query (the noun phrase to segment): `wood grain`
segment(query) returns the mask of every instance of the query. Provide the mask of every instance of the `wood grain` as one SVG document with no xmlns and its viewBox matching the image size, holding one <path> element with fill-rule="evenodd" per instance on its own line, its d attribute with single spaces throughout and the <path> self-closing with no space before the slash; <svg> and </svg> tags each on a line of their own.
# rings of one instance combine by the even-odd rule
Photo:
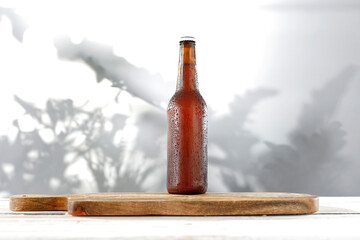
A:
<svg viewBox="0 0 360 240">
<path fill-rule="evenodd" d="M 199 216 L 214 215 L 282 215 L 307 214 L 318 211 L 318 197 L 313 195 L 290 193 L 271 193 L 267 192 L 261 193 L 209 193 L 197 195 L 179 195 L 164 193 L 95 193 L 68 195 L 15 195 L 10 197 L 10 209 L 14 211 L 38 211 L 61 210 L 68 210 L 69 214 L 77 216 L 104 216 L 119 215 L 117 216 L 154 215 Z"/>
<path fill-rule="evenodd" d="M 101 199 L 122 196 L 122 198 L 144 197 L 155 194 L 149 193 L 133 193 L 129 192 L 125 193 L 112 193 L 86 193 L 80 194 L 58 195 L 48 195 L 32 194 L 28 194 L 14 195 L 10 196 L 10 210 L 15 211 L 68 211 L 68 199 L 70 198 L 74 199 L 79 198 L 83 199 L 94 198 L 100 197 Z M 152 197 L 160 197 L 161 193 L 159 193 Z"/>
</svg>

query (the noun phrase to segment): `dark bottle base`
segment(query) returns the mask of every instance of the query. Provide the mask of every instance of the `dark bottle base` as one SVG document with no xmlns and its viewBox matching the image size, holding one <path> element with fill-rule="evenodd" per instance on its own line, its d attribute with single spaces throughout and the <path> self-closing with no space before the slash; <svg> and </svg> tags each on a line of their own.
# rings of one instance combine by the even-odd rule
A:
<svg viewBox="0 0 360 240">
<path fill-rule="evenodd" d="M 168 187 L 167 189 L 169 194 L 202 194 L 206 193 L 207 189 L 206 187 L 184 188 L 172 188 Z"/>
</svg>

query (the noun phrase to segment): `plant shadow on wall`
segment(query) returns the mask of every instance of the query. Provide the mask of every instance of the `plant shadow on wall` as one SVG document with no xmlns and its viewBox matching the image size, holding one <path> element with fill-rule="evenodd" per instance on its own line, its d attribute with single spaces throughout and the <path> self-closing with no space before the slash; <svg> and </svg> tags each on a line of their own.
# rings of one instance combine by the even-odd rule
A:
<svg viewBox="0 0 360 240">
<path fill-rule="evenodd" d="M 247 93 L 243 98 L 237 97 L 230 105 L 230 114 L 221 118 L 211 120 L 212 125 L 210 137 L 212 143 L 221 148 L 224 153 L 222 157 L 211 157 L 211 161 L 221 169 L 220 176 L 227 189 L 231 191 L 266 191 L 311 193 L 321 195 L 345 195 L 358 194 L 356 180 L 358 176 L 357 170 L 360 166 L 357 161 L 349 161 L 348 157 L 340 151 L 346 146 L 345 133 L 339 121 L 334 120 L 334 115 L 346 93 L 348 86 L 355 78 L 359 78 L 360 68 L 356 66 L 349 66 L 342 71 L 334 78 L 330 80 L 320 89 L 313 92 L 311 102 L 304 105 L 299 118 L 297 128 L 289 134 L 289 145 L 280 145 L 267 141 L 262 142 L 268 147 L 268 151 L 263 151 L 258 160 L 249 152 L 255 144 L 261 141 L 243 127 L 248 116 L 255 104 L 266 97 L 272 96 L 278 92 L 270 89 L 258 89 Z"/>
<path fill-rule="evenodd" d="M 211 148 L 220 150 L 219 153 L 211 154 L 212 150 L 209 150 L 209 160 L 215 170 L 218 170 L 217 177 L 215 173 L 213 177 L 221 181 L 225 188 L 218 186 L 209 190 L 216 191 L 258 191 L 255 173 L 252 168 L 253 157 L 251 153 L 251 148 L 261 141 L 259 138 L 249 131 L 245 129 L 245 125 L 248 119 L 249 114 L 253 112 L 255 107 L 259 102 L 276 95 L 278 91 L 271 89 L 263 88 L 259 88 L 254 90 L 246 92 L 244 97 L 236 96 L 229 106 L 229 113 L 220 117 L 216 117 L 212 114 L 209 114 L 209 149 Z"/>
<path fill-rule="evenodd" d="M 89 41 L 85 39 L 81 43 L 77 44 L 72 43 L 69 36 L 58 36 L 54 42 L 55 46 L 57 49 L 59 58 L 66 59 L 72 61 L 82 61 L 95 71 L 97 82 L 107 79 L 111 81 L 113 87 L 125 90 L 134 96 L 140 98 L 156 107 L 165 106 L 173 91 L 173 83 L 165 82 L 159 74 L 150 74 L 148 70 L 137 67 L 128 62 L 125 58 L 115 55 L 112 46 L 108 46 L 94 42 Z"/>
<path fill-rule="evenodd" d="M 56 194 L 77 192 L 83 182 L 81 177 L 69 173 L 71 167 L 83 168 L 80 172 L 88 171 L 96 184 L 96 190 L 101 192 L 114 191 L 160 191 L 164 189 L 160 183 L 162 179 L 158 174 L 158 169 L 164 168 L 158 159 L 163 153 L 163 137 L 166 133 L 164 116 L 160 113 L 158 109 L 133 116 L 139 133 L 135 137 L 134 143 L 140 147 L 130 150 L 129 155 L 134 157 L 139 156 L 146 161 L 137 164 L 127 162 L 124 155 L 127 144 L 121 134 L 127 124 L 128 116 L 120 114 L 114 114 L 109 117 L 105 116 L 101 107 L 85 111 L 86 106 L 75 106 L 71 99 L 48 99 L 45 108 L 39 108 L 15 95 L 15 100 L 25 111 L 24 117 L 34 125 L 33 129 L 24 131 L 19 120 L 15 120 L 13 124 L 17 134 L 13 140 L 8 136 L 0 136 L 0 180 L 1 194 L 34 193 L 51 193 Z M 94 70 L 99 82 L 105 77 L 109 77 L 116 87 L 129 92 L 156 106 L 161 104 L 156 96 L 160 94 L 155 91 L 155 97 L 148 97 L 144 88 L 136 88 L 133 83 L 140 85 L 146 80 L 165 86 L 159 76 L 150 75 L 147 70 L 138 68 L 128 63 L 125 59 L 112 55 L 112 49 L 102 45 L 86 42 L 82 45 L 73 45 L 65 39 L 55 41 L 58 48 L 59 57 L 72 59 L 78 52 L 85 58 L 81 59 Z M 25 28 L 22 19 L 11 9 L 0 9 L 0 14 L 9 18 L 15 29 L 22 28 L 18 31 L 13 31 L 16 39 L 21 42 Z M 158 177 L 156 181 L 152 181 L 153 186 L 145 188 L 145 183 L 150 175 Z M 96 63 L 98 59 L 105 67 Z M 84 52 L 89 53 L 88 57 Z M 66 47 L 75 47 L 70 49 Z"/>
<path fill-rule="evenodd" d="M 22 17 L 16 13 L 14 9 L 0 7 L 0 23 L 2 19 L 2 17 L 7 17 L 10 21 L 12 25 L 12 33 L 15 38 L 20 42 L 22 42 L 24 33 L 25 31 L 28 27 L 28 25 Z"/>
<path fill-rule="evenodd" d="M 135 119 L 134 124 L 137 129 L 137 132 L 133 143 L 135 147 L 128 153 L 129 159 L 128 163 L 123 162 L 119 168 L 124 176 L 122 179 L 115 179 L 115 185 L 107 191 L 165 191 L 166 157 L 166 118 L 163 107 L 167 100 L 171 95 L 173 88 L 172 84 L 165 82 L 159 74 L 154 75 L 145 69 L 136 67 L 121 57 L 114 55 L 112 46 L 108 46 L 86 40 L 78 44 L 72 43 L 69 37 L 63 36 L 55 39 L 54 44 L 57 49 L 59 58 L 74 61 L 82 61 L 95 72 L 98 83 L 106 79 L 112 83 L 112 87 L 119 88 L 119 95 L 122 91 L 126 91 L 132 95 L 143 100 L 145 104 L 149 104 L 154 107 L 142 112 L 134 112 L 130 117 Z M 142 179 L 142 181 L 135 181 L 130 179 Z M 112 151 L 122 151 L 116 148 Z M 138 182 L 139 186 L 133 183 Z M 148 183 L 144 182 L 149 179 Z"/>
<path fill-rule="evenodd" d="M 126 124 L 127 116 L 120 114 L 115 114 L 109 118 L 104 116 L 100 108 L 88 112 L 81 107 L 76 107 L 71 100 L 47 100 L 46 109 L 38 108 L 15 96 L 15 101 L 25 109 L 25 116 L 30 116 L 36 126 L 34 130 L 27 132 L 22 131 L 18 120 L 13 121 L 17 131 L 16 139 L 12 141 L 5 137 L 0 138 L 1 166 L 10 166 L 14 169 L 10 172 L 1 170 L 1 189 L 13 194 L 18 193 L 51 193 L 55 194 L 75 192 L 80 183 L 79 177 L 66 174 L 69 167 L 78 161 L 82 161 L 86 164 L 83 170 L 89 170 L 97 185 L 97 190 L 102 192 L 113 191 L 144 191 L 143 185 L 146 178 L 157 168 L 157 163 L 148 159 L 147 163 L 135 168 L 130 168 L 125 171 L 121 171 L 125 164 L 123 153 L 124 153 L 125 142 L 118 135 Z M 139 130 L 148 131 L 147 121 L 156 120 L 152 114 L 146 116 L 142 116 L 138 122 Z M 153 150 L 144 149 L 145 155 L 155 156 Z M 142 141 L 137 137 L 136 142 Z"/>
<path fill-rule="evenodd" d="M 346 161 L 346 155 L 341 154 L 341 150 L 345 147 L 346 142 L 345 138 L 346 134 L 340 122 L 332 119 L 341 102 L 351 81 L 359 77 L 360 69 L 356 66 L 350 66 L 346 68 L 334 78 L 329 81 L 320 89 L 313 92 L 311 102 L 303 106 L 298 123 L 297 128 L 289 134 L 289 145 L 279 145 L 266 140 L 265 144 L 269 147 L 269 151 L 263 154 L 260 158 L 257 175 L 262 185 L 269 191 L 286 191 L 310 193 L 321 195 L 350 195 L 355 193 L 357 184 L 355 179 L 351 181 L 354 176 L 354 171 L 359 168 L 359 162 Z M 346 184 L 350 182 L 354 184 L 351 186 Z"/>
</svg>

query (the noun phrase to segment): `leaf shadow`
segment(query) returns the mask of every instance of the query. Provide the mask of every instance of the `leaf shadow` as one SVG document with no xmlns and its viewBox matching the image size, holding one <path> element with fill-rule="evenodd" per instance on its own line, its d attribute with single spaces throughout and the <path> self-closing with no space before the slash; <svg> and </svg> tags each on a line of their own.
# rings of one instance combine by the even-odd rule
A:
<svg viewBox="0 0 360 240">
<path fill-rule="evenodd" d="M 57 49 L 59 58 L 66 59 L 72 61 L 80 60 L 90 67 L 95 72 L 98 83 L 104 79 L 111 81 L 113 87 L 125 90 L 134 96 L 138 97 L 155 106 L 163 109 L 171 95 L 174 88 L 172 83 L 165 82 L 159 74 L 152 74 L 146 69 L 137 67 L 129 62 L 124 58 L 114 54 L 113 47 L 90 41 L 85 39 L 80 44 L 73 44 L 68 36 L 59 36 L 54 40 L 54 44 Z M 147 87 L 139 87 L 145 85 Z"/>
<path fill-rule="evenodd" d="M 0 21 L 3 16 L 7 17 L 10 21 L 12 25 L 12 33 L 15 38 L 20 42 L 22 42 L 24 33 L 28 27 L 28 25 L 24 19 L 19 15 L 16 13 L 15 9 L 7 8 L 0 7 Z"/>
<path fill-rule="evenodd" d="M 349 188 L 343 185 L 343 181 L 340 180 L 346 169 L 351 169 L 350 163 L 345 160 L 341 153 L 346 143 L 345 137 L 346 133 L 343 129 L 339 121 L 333 120 L 333 116 L 342 100 L 351 81 L 353 81 L 359 72 L 359 68 L 355 66 L 349 66 L 340 72 L 337 76 L 330 80 L 321 88 L 313 92 L 311 101 L 303 106 L 298 122 L 297 127 L 288 135 L 289 145 L 281 145 L 273 143 L 269 141 L 264 142 L 270 150 L 260 157 L 261 164 L 258 168 L 258 176 L 260 181 L 268 191 L 286 191 L 310 193 L 321 195 L 338 195 L 346 194 Z"/>
<path fill-rule="evenodd" d="M 226 156 L 221 157 L 209 154 L 209 159 L 210 167 L 219 169 L 220 173 L 220 181 L 222 181 L 228 191 L 253 191 L 257 188 L 252 183 L 253 174 L 251 171 L 252 162 L 251 149 L 254 145 L 260 141 L 256 136 L 245 128 L 245 124 L 249 116 L 249 114 L 253 112 L 256 105 L 262 101 L 277 94 L 276 90 L 265 88 L 260 88 L 247 92 L 243 97 L 235 96 L 234 100 L 230 104 L 230 110 L 228 114 L 217 118 L 210 114 L 209 125 L 209 148 L 214 147 L 220 148 Z M 211 191 L 223 191 L 223 189 L 219 187 L 214 189 L 210 188 Z"/>
</svg>

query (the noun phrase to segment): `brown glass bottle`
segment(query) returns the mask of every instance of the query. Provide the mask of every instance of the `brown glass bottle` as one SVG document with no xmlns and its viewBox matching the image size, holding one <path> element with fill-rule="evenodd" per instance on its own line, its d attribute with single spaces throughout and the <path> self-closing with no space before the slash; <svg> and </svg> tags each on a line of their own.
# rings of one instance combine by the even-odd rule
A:
<svg viewBox="0 0 360 240">
<path fill-rule="evenodd" d="M 207 124 L 207 106 L 198 89 L 198 85 L 196 68 L 195 45 L 195 40 L 191 37 L 185 37 L 180 40 L 180 53 L 178 75 L 176 91 L 169 103 L 167 112 L 167 189 L 169 193 L 180 194 L 196 194 L 205 193 L 207 189 Z"/>
</svg>

